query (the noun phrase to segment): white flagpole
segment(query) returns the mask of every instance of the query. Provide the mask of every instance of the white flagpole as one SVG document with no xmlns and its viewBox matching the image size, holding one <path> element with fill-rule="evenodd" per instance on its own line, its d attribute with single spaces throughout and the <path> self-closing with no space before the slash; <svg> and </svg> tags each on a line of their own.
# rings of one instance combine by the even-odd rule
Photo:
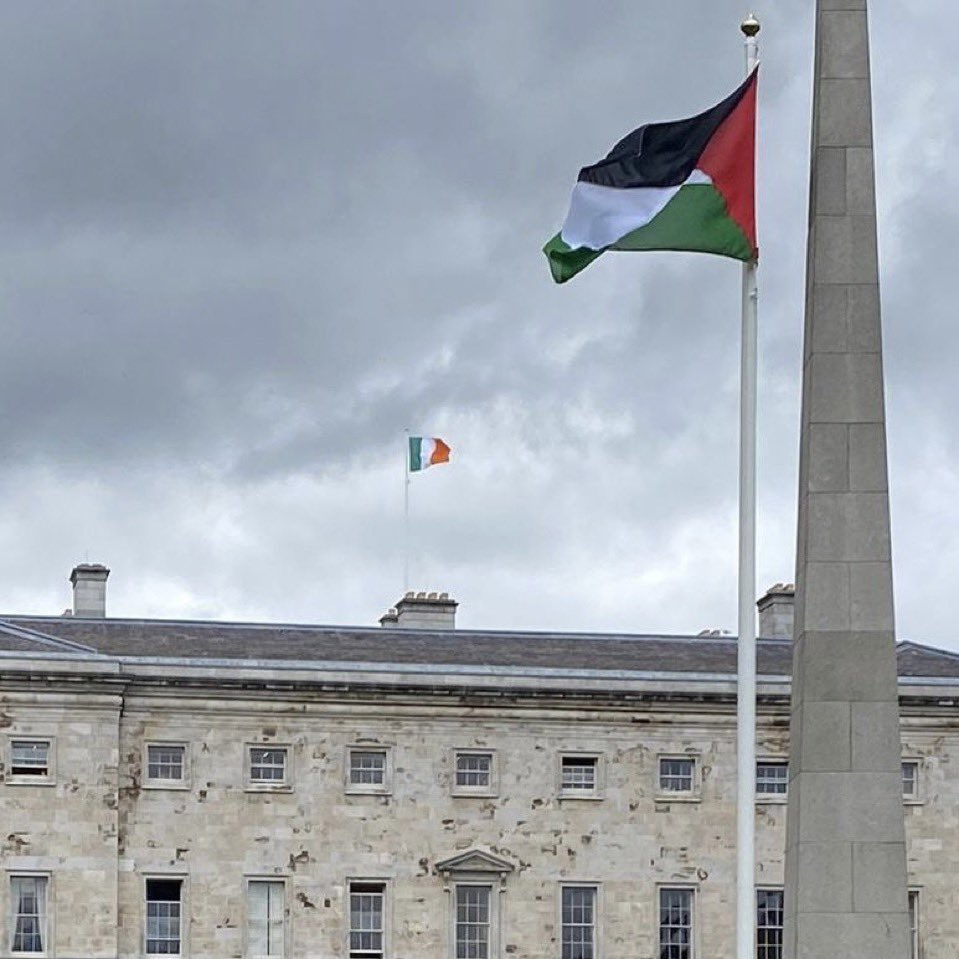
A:
<svg viewBox="0 0 959 959">
<path fill-rule="evenodd" d="M 410 461 L 410 432 L 407 428 L 404 432 L 404 542 L 404 569 L 403 590 L 404 594 L 410 590 L 410 540 L 409 519 Z"/>
<path fill-rule="evenodd" d="M 737 959 L 753 959 L 756 910 L 754 883 L 755 778 L 756 772 L 756 631 L 755 608 L 757 353 L 757 305 L 758 295 L 756 262 L 743 265 L 742 302 L 739 548 L 737 723 Z M 741 26 L 745 39 L 747 76 L 758 62 L 759 22 L 750 14 Z"/>
</svg>

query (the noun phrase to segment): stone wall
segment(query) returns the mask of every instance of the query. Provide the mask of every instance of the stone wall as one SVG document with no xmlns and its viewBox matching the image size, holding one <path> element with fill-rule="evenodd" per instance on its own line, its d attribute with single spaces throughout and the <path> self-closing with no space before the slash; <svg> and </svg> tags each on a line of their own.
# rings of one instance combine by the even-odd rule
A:
<svg viewBox="0 0 959 959">
<path fill-rule="evenodd" d="M 57 765 L 55 786 L 0 785 L 5 869 L 52 872 L 57 956 L 142 956 L 145 876 L 177 876 L 186 880 L 186 954 L 237 958 L 245 953 L 245 877 L 276 877 L 286 880 L 292 956 L 346 956 L 348 879 L 388 880 L 393 959 L 446 959 L 450 954 L 450 882 L 435 871 L 436 863 L 477 847 L 513 865 L 501 893 L 501 957 L 559 957 L 559 883 L 582 882 L 600 886 L 601 959 L 651 959 L 655 956 L 657 884 L 695 887 L 700 959 L 733 955 L 735 840 L 735 737 L 732 704 L 666 703 L 637 709 L 527 702 L 520 696 L 485 701 L 405 695 L 388 700 L 352 695 L 130 689 L 122 703 L 108 696 L 4 696 L 4 732 L 56 737 Z M 924 761 L 922 804 L 907 807 L 911 881 L 922 888 L 923 921 L 928 929 L 924 959 L 946 959 L 959 932 L 953 879 L 959 853 L 957 833 L 959 731 L 951 721 L 906 717 L 906 753 Z M 344 787 L 347 746 L 375 742 L 392 749 L 393 781 L 390 795 L 349 795 Z M 781 886 L 786 806 L 773 801 L 757 803 L 757 883 Z M 451 796 L 454 748 L 491 748 L 497 755 L 498 789 L 495 797 Z M 246 783 L 245 748 L 260 743 L 288 745 L 293 758 L 290 789 L 253 790 Z M 558 797 L 558 757 L 563 751 L 601 753 L 602 799 L 567 799 Z M 144 783 L 143 762 L 147 742 L 189 743 L 188 788 L 152 788 Z M 656 789 L 657 757 L 663 754 L 693 754 L 700 763 L 701 786 L 694 802 L 663 801 Z M 759 756 L 787 755 L 786 703 L 761 718 Z"/>
</svg>

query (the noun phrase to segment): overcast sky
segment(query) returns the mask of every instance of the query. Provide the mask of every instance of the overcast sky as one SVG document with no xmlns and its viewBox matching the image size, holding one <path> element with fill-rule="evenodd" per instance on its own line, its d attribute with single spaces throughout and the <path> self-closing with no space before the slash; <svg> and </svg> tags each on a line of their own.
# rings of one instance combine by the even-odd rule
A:
<svg viewBox="0 0 959 959">
<path fill-rule="evenodd" d="M 683 254 L 609 254 L 565 287 L 554 287 L 539 248 L 560 225 L 577 171 L 642 122 L 692 115 L 724 97 L 742 79 L 741 0 L 429 2 L 7 2 L 0 6 L 1 250 L 0 605 L 9 612 L 59 613 L 70 602 L 67 574 L 81 560 L 110 565 L 110 614 L 371 624 L 403 591 L 403 428 L 447 440 L 454 462 L 412 478 L 412 586 L 450 591 L 460 602 L 459 624 L 471 627 L 680 632 L 735 628 L 740 271 L 737 262 Z M 948 0 L 909 0 L 874 7 L 872 25 L 896 595 L 899 636 L 959 649 L 951 596 L 959 566 L 959 341 L 954 292 L 959 124 L 958 7 Z M 812 52 L 812 0 L 756 0 L 762 38 L 760 189 L 761 292 L 758 589 L 794 578 L 800 361 Z"/>
</svg>

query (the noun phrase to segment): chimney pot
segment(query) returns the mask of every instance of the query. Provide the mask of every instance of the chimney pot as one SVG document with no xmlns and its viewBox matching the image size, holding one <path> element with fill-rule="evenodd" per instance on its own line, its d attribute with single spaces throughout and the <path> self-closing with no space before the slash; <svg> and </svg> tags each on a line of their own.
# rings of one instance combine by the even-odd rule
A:
<svg viewBox="0 0 959 959">
<path fill-rule="evenodd" d="M 78 617 L 93 618 L 104 618 L 106 614 L 106 582 L 111 571 L 102 564 L 79 564 L 71 571 L 70 580 L 73 587 L 73 615 Z"/>
</svg>

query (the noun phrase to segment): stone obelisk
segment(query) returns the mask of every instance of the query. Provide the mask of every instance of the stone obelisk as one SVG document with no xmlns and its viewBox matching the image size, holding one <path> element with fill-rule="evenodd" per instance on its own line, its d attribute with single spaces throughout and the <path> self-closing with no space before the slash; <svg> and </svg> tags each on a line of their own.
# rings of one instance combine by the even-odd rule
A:
<svg viewBox="0 0 959 959">
<path fill-rule="evenodd" d="M 892 582 L 878 268 L 867 0 L 817 0 L 810 208 L 804 345 L 796 605 L 785 895 L 785 958 L 791 959 L 908 959 L 908 915 Z"/>
</svg>

